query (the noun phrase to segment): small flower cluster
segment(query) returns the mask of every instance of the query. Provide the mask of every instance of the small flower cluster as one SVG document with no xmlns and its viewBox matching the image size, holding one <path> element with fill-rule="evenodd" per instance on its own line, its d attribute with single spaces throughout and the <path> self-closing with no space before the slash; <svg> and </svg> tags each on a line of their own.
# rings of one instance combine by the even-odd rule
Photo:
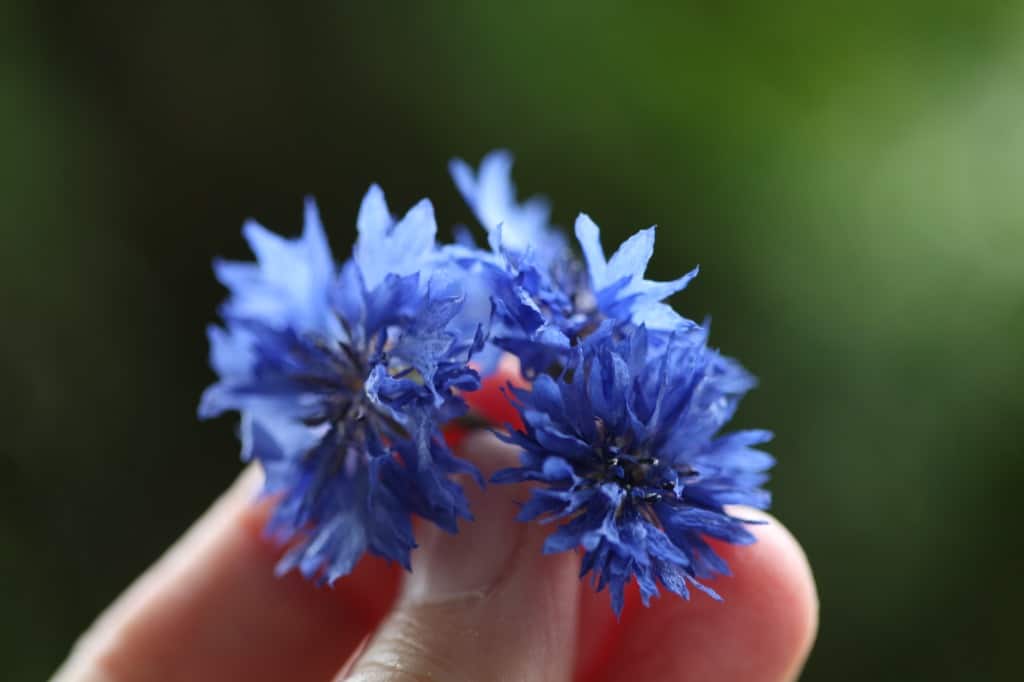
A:
<svg viewBox="0 0 1024 682">
<path fill-rule="evenodd" d="M 209 328 L 210 362 L 220 378 L 202 396 L 199 412 L 206 419 L 231 410 L 241 413 L 242 458 L 259 460 L 266 474 L 265 492 L 279 496 L 267 530 L 290 548 L 278 566 L 329 584 L 350 572 L 366 551 L 410 567 L 414 514 L 456 533 L 459 518 L 472 519 L 463 490 L 453 475 L 466 472 L 484 484 L 474 466 L 455 456 L 444 440 L 444 427 L 468 412 L 463 396 L 477 389 L 503 353 L 516 356 L 529 387 L 509 391 L 523 424 L 500 435 L 521 450 L 521 466 L 497 472 L 495 483 L 536 482 L 519 519 L 557 523 L 544 552 L 583 549 L 582 575 L 592 574 L 599 590 L 608 585 L 616 614 L 623 608 L 625 586 L 635 578 L 645 605 L 663 587 L 686 598 L 691 586 L 715 596 L 700 580 L 729 570 L 705 539 L 745 544 L 755 540 L 743 520 L 730 515 L 725 505 L 769 506 L 770 496 L 761 487 L 774 460 L 756 447 L 772 437 L 765 431 L 720 432 L 755 381 L 739 364 L 708 347 L 708 328 L 678 315 L 663 300 L 686 287 L 698 270 L 666 283 L 646 279 L 644 273 L 654 250 L 655 228 L 638 231 L 606 259 L 594 221 L 581 213 L 574 228 L 583 260 L 577 258 L 564 234 L 551 225 L 549 204 L 537 197 L 518 203 L 511 179 L 512 156 L 499 150 L 486 156 L 477 170 L 457 159 L 449 167 L 456 185 L 487 234 L 487 248 L 478 247 L 465 229 L 453 244 L 439 245 L 433 207 L 424 199 L 399 218 L 392 215 L 378 186 L 367 192 L 356 220 L 358 236 L 351 257 L 339 264 L 329 249 L 315 204 L 307 200 L 303 235 L 290 241 L 249 222 L 243 229 L 257 262 L 215 261 L 215 273 L 231 294 L 219 311 L 224 325 Z"/>
</svg>

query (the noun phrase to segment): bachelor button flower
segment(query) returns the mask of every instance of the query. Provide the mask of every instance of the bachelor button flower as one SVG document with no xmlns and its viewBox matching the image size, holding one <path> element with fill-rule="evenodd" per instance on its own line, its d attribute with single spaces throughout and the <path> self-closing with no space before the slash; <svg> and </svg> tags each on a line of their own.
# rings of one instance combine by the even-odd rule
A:
<svg viewBox="0 0 1024 682">
<path fill-rule="evenodd" d="M 654 337 L 665 334 L 641 326 L 623 339 L 611 333 L 598 336 L 601 341 L 576 348 L 565 373 L 558 379 L 541 373 L 530 390 L 513 389 L 525 427 L 503 437 L 521 448 L 521 466 L 496 473 L 495 482 L 539 481 L 520 513 L 520 521 L 538 519 L 562 523 L 544 544 L 546 554 L 583 547 L 582 576 L 591 573 L 599 591 L 608 585 L 614 612 L 622 613 L 625 586 L 635 575 L 645 605 L 659 592 L 657 583 L 688 599 L 688 584 L 719 598 L 698 580 L 729 572 L 702 535 L 741 545 L 755 541 L 742 520 L 729 515 L 724 507 L 733 503 L 767 509 L 770 495 L 761 488 L 774 459 L 754 447 L 771 439 L 766 431 L 741 431 L 725 435 L 718 434 L 755 380 L 737 364 L 705 346 L 706 335 L 670 333 L 657 344 Z"/>
<path fill-rule="evenodd" d="M 600 230 L 588 215 L 580 213 L 575 225 L 575 232 L 583 252 L 587 267 L 590 304 L 609 319 L 630 322 L 635 325 L 644 325 L 653 330 L 672 330 L 688 322 L 661 301 L 685 288 L 697 276 L 699 269 L 695 268 L 678 279 L 667 282 L 658 282 L 644 279 L 644 275 L 654 250 L 655 226 L 640 230 L 619 246 L 610 259 L 606 260 L 600 240 Z"/>
<path fill-rule="evenodd" d="M 436 224 L 431 204 L 424 199 L 398 221 L 391 216 L 380 188 L 372 186 L 363 200 L 357 220 L 358 237 L 352 258 L 338 268 L 330 252 L 314 202 L 307 200 L 303 236 L 294 240 L 284 239 L 251 222 L 243 229 L 257 263 L 215 262 L 215 273 L 231 294 L 220 310 L 225 327 L 210 327 L 211 363 L 220 380 L 205 391 L 199 410 L 202 418 L 237 409 L 242 415 L 243 458 L 260 460 L 266 474 L 265 493 L 281 495 L 268 526 L 269 533 L 292 545 L 279 567 L 282 572 L 296 566 L 304 575 L 330 582 L 348 573 L 366 550 L 408 566 L 413 540 L 410 515 L 416 513 L 454 533 L 457 517 L 470 518 L 461 488 L 448 478 L 451 473 L 476 471 L 450 453 L 437 429 L 441 423 L 461 413 L 465 406 L 456 391 L 477 389 L 480 377 L 467 364 L 472 353 L 483 345 L 480 333 L 459 335 L 450 326 L 462 303 L 456 275 L 446 270 L 435 243 Z"/>
<path fill-rule="evenodd" d="M 508 152 L 496 151 L 485 157 L 476 176 L 463 160 L 453 160 L 450 167 L 454 181 L 488 233 L 492 254 L 488 257 L 468 254 L 466 259 L 486 283 L 482 289 L 490 291 L 494 311 L 490 337 L 492 345 L 519 356 L 524 373 L 529 377 L 563 363 L 568 350 L 600 327 L 605 320 L 631 327 L 642 324 L 653 330 L 670 330 L 684 327 L 693 332 L 697 327 L 661 301 L 686 287 L 698 272 L 696 268 L 680 278 L 667 282 L 646 281 L 644 274 L 653 252 L 655 227 L 636 232 L 607 261 L 600 242 L 599 229 L 585 213 L 578 217 L 575 231 L 585 258 L 585 264 L 574 258 L 558 231 L 550 226 L 548 204 L 536 197 L 517 205 L 510 175 L 512 160 Z"/>
<path fill-rule="evenodd" d="M 537 266 L 544 271 L 570 255 L 564 234 L 550 224 L 550 205 L 545 197 L 534 196 L 519 204 L 516 199 L 516 190 L 511 178 L 513 155 L 506 150 L 494 150 L 484 157 L 476 174 L 466 162 L 460 159 L 453 159 L 449 165 L 451 175 L 458 189 L 488 235 L 488 243 L 495 254 L 504 252 L 513 257 L 521 257 L 529 253 Z"/>
</svg>

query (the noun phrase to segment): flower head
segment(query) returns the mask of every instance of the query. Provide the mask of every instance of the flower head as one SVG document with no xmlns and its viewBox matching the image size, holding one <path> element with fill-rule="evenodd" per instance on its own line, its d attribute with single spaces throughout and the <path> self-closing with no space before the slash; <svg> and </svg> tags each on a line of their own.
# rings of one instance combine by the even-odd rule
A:
<svg viewBox="0 0 1024 682">
<path fill-rule="evenodd" d="M 676 280 L 663 283 L 643 278 L 653 252 L 655 227 L 642 230 L 623 243 L 610 259 L 605 259 L 597 225 L 584 213 L 576 221 L 576 236 L 584 256 L 583 263 L 572 255 L 560 233 L 550 226 L 548 203 L 536 197 L 518 205 L 511 177 L 512 158 L 507 152 L 493 152 L 484 158 L 476 175 L 465 162 L 455 159 L 450 166 L 454 181 L 488 233 L 492 254 L 488 257 L 475 256 L 475 266 L 486 291 L 490 292 L 493 308 L 491 342 L 496 348 L 516 354 L 527 377 L 563 364 L 568 350 L 609 320 L 621 326 L 643 325 L 656 330 L 697 327 L 661 301 L 686 287 L 698 272 L 696 268 Z"/>
<path fill-rule="evenodd" d="M 488 235 L 488 242 L 494 254 L 504 253 L 517 259 L 527 255 L 542 269 L 546 269 L 568 255 L 568 247 L 564 234 L 550 224 L 550 204 L 544 197 L 534 196 L 520 203 L 516 199 L 516 190 L 511 177 L 513 162 L 512 154 L 505 150 L 496 150 L 484 156 L 476 173 L 463 159 L 453 159 L 449 165 L 451 175 L 458 189 Z"/>
<path fill-rule="evenodd" d="M 210 328 L 211 362 L 220 379 L 203 394 L 199 415 L 210 418 L 230 409 L 242 413 L 243 458 L 260 460 L 267 474 L 266 491 L 283 495 L 269 523 L 270 532 L 293 545 L 278 568 L 298 567 L 305 575 L 331 581 L 349 572 L 366 550 L 409 566 L 409 551 L 415 546 L 409 515 L 418 514 L 453 532 L 458 517 L 471 517 L 461 489 L 448 474 L 476 471 L 450 453 L 439 432 L 440 425 L 466 408 L 457 391 L 478 388 L 480 376 L 468 366 L 471 354 L 482 346 L 481 332 L 466 336 L 451 326 L 463 300 L 455 274 L 447 270 L 435 244 L 436 225 L 431 204 L 424 199 L 399 220 L 392 218 L 380 189 L 374 185 L 364 198 L 357 221 L 358 237 L 352 259 L 337 267 L 331 254 L 314 204 L 308 200 L 303 235 L 295 240 L 284 239 L 251 222 L 244 231 L 257 258 L 257 263 L 217 262 L 214 270 L 232 294 L 220 310 L 226 326 Z"/>
<path fill-rule="evenodd" d="M 539 375 L 530 390 L 514 389 L 525 429 L 511 432 L 505 439 L 522 448 L 521 466 L 497 473 L 495 482 L 539 481 L 519 518 L 560 522 L 559 528 L 546 540 L 545 553 L 584 548 L 583 574 L 593 573 L 598 589 L 609 586 L 614 610 L 621 613 L 625 585 L 635 576 L 645 604 L 658 593 L 658 583 L 672 592 L 688 598 L 689 585 L 716 595 L 698 581 L 729 570 L 702 536 L 743 544 L 754 541 L 743 521 L 730 515 L 724 507 L 736 503 L 765 509 L 771 498 L 761 487 L 774 460 L 754 447 L 771 439 L 767 431 L 742 431 L 726 435 L 719 433 L 755 380 L 736 363 L 708 348 L 703 335 L 669 333 L 666 339 L 654 339 L 666 333 L 640 327 L 625 337 L 605 333 L 598 342 L 581 347 L 561 378 Z"/>
<path fill-rule="evenodd" d="M 640 230 L 623 243 L 607 261 L 600 240 L 600 230 L 589 216 L 581 213 L 575 223 L 575 232 L 586 261 L 590 296 L 594 297 L 593 306 L 609 319 L 627 321 L 635 325 L 644 325 L 653 330 L 671 330 L 681 326 L 693 325 L 661 301 L 682 290 L 695 278 L 699 271 L 696 267 L 681 277 L 668 282 L 656 282 L 643 278 L 654 251 L 655 227 Z"/>
<path fill-rule="evenodd" d="M 705 538 L 743 544 L 755 540 L 744 520 L 730 515 L 728 504 L 767 508 L 771 498 L 761 487 L 774 460 L 756 447 L 770 439 L 768 431 L 721 432 L 754 380 L 738 363 L 707 347 L 708 329 L 676 314 L 664 301 L 688 285 L 698 269 L 666 283 L 645 278 L 654 248 L 655 228 L 640 230 L 606 258 L 597 225 L 580 213 L 574 231 L 583 258 L 574 257 L 566 237 L 550 223 L 550 207 L 543 197 L 518 201 L 511 177 L 512 155 L 498 150 L 485 157 L 477 170 L 458 159 L 449 164 L 454 182 L 487 233 L 489 249 L 479 249 L 465 232 L 452 245 L 438 246 L 433 206 L 425 198 L 399 217 L 392 214 L 379 187 L 369 188 L 355 221 L 358 234 L 351 258 L 338 262 L 331 253 L 315 203 L 307 199 L 302 235 L 289 240 L 248 221 L 243 230 L 256 262 L 216 261 L 213 269 L 230 294 L 219 310 L 223 323 L 209 327 L 210 362 L 219 379 L 204 392 L 198 411 L 203 418 L 239 411 L 243 460 L 258 460 L 265 473 L 264 493 L 277 498 L 267 532 L 290 547 L 277 568 L 329 583 L 349 573 L 367 551 L 410 567 L 415 514 L 452 533 L 471 512 L 454 474 L 469 474 L 483 483 L 474 467 L 452 455 L 441 432 L 468 409 L 462 395 L 476 390 L 504 352 L 514 355 L 532 387 L 511 390 L 523 426 L 501 436 L 521 448 L 521 466 L 497 472 L 495 482 L 536 481 L 519 519 L 557 524 L 545 545 L 546 553 L 583 548 L 582 576 L 591 575 L 599 590 L 609 586 L 614 611 L 622 612 L 625 586 L 635 578 L 645 604 L 663 588 L 687 598 L 692 587 L 718 597 L 700 581 L 729 569 Z"/>
</svg>

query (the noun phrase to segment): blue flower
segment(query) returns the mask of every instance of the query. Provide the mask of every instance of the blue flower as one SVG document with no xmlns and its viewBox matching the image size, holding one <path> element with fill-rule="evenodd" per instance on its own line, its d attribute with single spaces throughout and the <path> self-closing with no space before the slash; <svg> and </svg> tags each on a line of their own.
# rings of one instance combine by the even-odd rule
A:
<svg viewBox="0 0 1024 682">
<path fill-rule="evenodd" d="M 513 157 L 507 150 L 494 150 L 482 159 L 477 173 L 462 159 L 453 159 L 449 165 L 451 175 L 458 189 L 488 235 L 488 242 L 494 254 L 503 253 L 516 260 L 527 255 L 542 269 L 546 269 L 563 260 L 569 255 L 568 245 L 562 232 L 550 225 L 550 205 L 544 197 L 535 196 L 519 204 L 516 199 L 516 190 L 511 178 Z"/>
<path fill-rule="evenodd" d="M 590 575 L 599 590 L 608 586 L 614 611 L 622 613 L 625 586 L 635 578 L 645 604 L 663 588 L 687 598 L 692 587 L 718 596 L 700 581 L 730 571 L 706 538 L 742 544 L 755 541 L 746 521 L 727 512 L 728 504 L 767 508 L 771 497 L 762 487 L 774 460 L 756 447 L 771 439 L 768 431 L 721 432 L 755 381 L 738 363 L 707 347 L 708 329 L 678 315 L 663 301 L 689 284 L 698 269 L 666 283 L 645 278 L 654 248 L 655 228 L 638 231 L 606 258 L 596 223 L 580 213 L 574 230 L 583 258 L 576 258 L 563 234 L 551 225 L 548 201 L 535 197 L 519 202 L 511 179 L 512 155 L 499 150 L 485 157 L 476 171 L 459 159 L 449 165 L 454 182 L 487 232 L 489 249 L 479 249 L 464 235 L 454 245 L 438 246 L 433 206 L 423 199 L 399 218 L 391 213 L 379 186 L 369 188 L 356 219 L 358 235 L 351 258 L 339 263 L 331 253 L 315 203 L 307 199 L 301 237 L 283 238 L 250 221 L 242 228 L 256 262 L 215 261 L 213 270 L 231 294 L 220 308 L 222 324 L 209 327 L 210 361 L 219 378 L 202 395 L 198 413 L 205 419 L 233 410 L 241 414 L 242 459 L 258 461 L 266 473 L 264 493 L 277 499 L 267 530 L 289 548 L 277 568 L 329 583 L 349 573 L 367 551 L 410 567 L 415 515 L 453 533 L 471 514 L 455 474 L 469 474 L 484 484 L 475 468 L 452 455 L 440 431 L 468 409 L 461 395 L 481 388 L 480 368 L 490 372 L 502 352 L 515 354 L 532 388 L 511 390 L 524 427 L 501 436 L 521 448 L 521 466 L 497 472 L 495 482 L 537 482 L 518 518 L 557 524 L 544 551 L 583 550 L 582 576 Z"/>
<path fill-rule="evenodd" d="M 266 471 L 266 492 L 282 495 L 269 523 L 270 533 L 292 546 L 278 567 L 283 571 L 296 567 L 304 574 L 330 583 L 349 572 L 367 550 L 409 567 L 409 554 L 414 545 L 410 516 L 415 513 L 454 533 L 457 518 L 471 518 L 463 492 L 449 475 L 476 469 L 454 456 L 445 445 L 438 427 L 466 409 L 458 391 L 477 389 L 480 375 L 468 366 L 471 355 L 483 346 L 482 331 L 464 334 L 452 324 L 464 301 L 456 273 L 450 270 L 435 243 L 436 225 L 431 203 L 422 200 L 397 221 L 390 213 L 381 190 L 373 185 L 364 198 L 357 220 L 358 237 L 352 259 L 338 267 L 331 255 L 314 202 L 307 200 L 304 233 L 296 240 L 284 239 L 251 222 L 243 228 L 257 263 L 215 262 L 215 273 L 231 294 L 221 309 L 224 327 L 210 327 L 211 363 L 220 379 L 205 391 L 198 411 L 205 419 L 233 409 L 242 414 L 243 458 L 259 460 Z"/>
<path fill-rule="evenodd" d="M 605 258 L 597 227 L 587 214 L 579 214 L 575 231 L 584 256 L 584 263 L 574 257 L 560 233 L 549 225 L 550 211 L 547 202 L 535 197 L 519 205 L 511 178 L 512 155 L 499 150 L 485 156 L 476 175 L 464 161 L 454 159 L 449 167 L 456 184 L 486 230 L 492 254 L 481 255 L 477 250 L 457 247 L 453 251 L 478 281 L 476 298 L 488 293 L 493 306 L 489 343 L 497 349 L 516 354 L 527 378 L 564 364 L 566 353 L 607 321 L 626 327 L 644 325 L 653 330 L 696 329 L 696 325 L 674 311 L 661 301 L 686 287 L 698 272 L 696 268 L 674 281 L 656 282 L 645 279 L 644 274 L 653 252 L 655 227 L 639 231 L 619 247 L 609 260 Z M 478 300 L 471 307 L 481 311 L 483 306 Z"/>
<path fill-rule="evenodd" d="M 659 282 L 643 279 L 647 266 L 653 254 L 655 239 L 655 227 L 640 230 L 622 244 L 607 261 L 600 240 L 600 230 L 588 215 L 580 213 L 575 225 L 575 232 L 583 252 L 589 277 L 589 294 L 595 299 L 590 303 L 608 318 L 624 321 L 658 330 L 671 330 L 688 322 L 662 301 L 666 298 L 684 289 L 698 274 L 699 268 L 695 268 L 678 279 L 667 282 Z"/>
<path fill-rule="evenodd" d="M 622 612 L 625 585 L 636 577 L 644 604 L 659 593 L 658 585 L 688 599 L 690 585 L 718 597 L 699 581 L 730 570 L 705 540 L 705 536 L 743 545 L 755 541 L 744 521 L 730 515 L 724 506 L 738 504 L 767 509 L 771 497 L 761 488 L 774 459 L 754 447 L 771 439 L 771 433 L 753 430 L 719 434 L 755 380 L 739 365 L 706 347 L 706 334 L 660 332 L 640 326 L 627 335 L 602 334 L 597 342 L 578 347 L 560 379 L 539 374 L 530 390 L 513 389 L 525 428 L 503 437 L 521 448 L 521 466 L 496 473 L 495 482 L 539 481 L 518 518 L 561 522 L 544 546 L 547 554 L 583 547 L 582 576 L 592 572 L 598 589 L 609 586 L 614 612 Z"/>
</svg>

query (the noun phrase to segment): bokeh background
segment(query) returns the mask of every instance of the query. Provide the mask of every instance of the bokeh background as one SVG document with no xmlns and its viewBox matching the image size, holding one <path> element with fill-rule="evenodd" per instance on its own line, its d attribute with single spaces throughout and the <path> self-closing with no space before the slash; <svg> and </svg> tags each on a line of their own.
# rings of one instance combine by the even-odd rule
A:
<svg viewBox="0 0 1024 682">
<path fill-rule="evenodd" d="M 806 680 L 1017 679 L 1024 546 L 1015 522 L 1024 475 L 1024 266 L 1024 6 L 994 1 L 639 3 L 609 1 L 486 3 L 273 3 L 250 0 L 63 3 L 0 4 L 0 294 L 4 299 L 0 340 L 0 663 L 6 680 L 43 679 L 64 656 L 77 632 L 199 514 L 240 468 L 230 419 L 198 424 L 194 406 L 210 379 L 203 331 L 223 294 L 209 271 L 212 256 L 247 257 L 238 229 L 248 215 L 292 235 L 300 228 L 302 195 L 316 194 L 338 253 L 350 245 L 357 203 L 371 180 L 381 182 L 395 208 L 430 195 L 443 226 L 470 220 L 445 172 L 449 156 L 474 160 L 497 145 L 515 150 L 520 190 L 549 194 L 561 225 L 587 209 L 614 242 L 641 226 L 660 224 L 653 274 L 666 279 L 700 263 L 702 276 L 673 302 L 690 317 L 714 316 L 713 340 L 763 378 L 738 420 L 777 431 L 776 512 L 803 542 L 816 572 L 822 602 L 820 639 L 804 674 Z"/>
</svg>

